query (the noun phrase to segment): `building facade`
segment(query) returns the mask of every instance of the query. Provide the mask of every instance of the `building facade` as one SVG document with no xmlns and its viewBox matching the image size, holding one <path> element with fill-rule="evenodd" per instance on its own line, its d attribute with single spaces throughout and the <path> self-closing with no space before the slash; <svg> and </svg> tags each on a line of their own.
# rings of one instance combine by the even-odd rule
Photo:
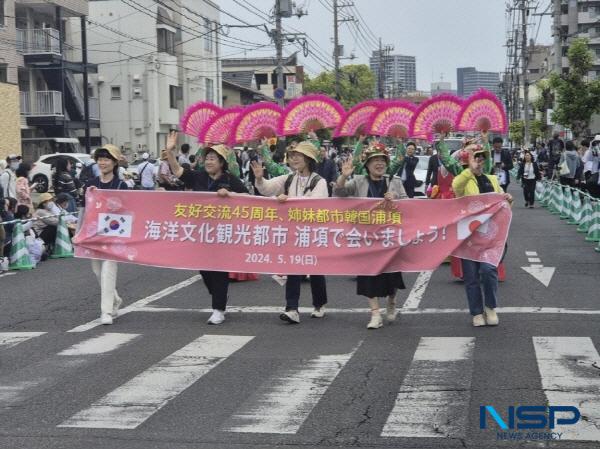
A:
<svg viewBox="0 0 600 449">
<path fill-rule="evenodd" d="M 219 8 L 209 1 L 197 2 L 192 0 L 166 1 L 136 0 L 143 7 L 136 11 L 131 4 L 117 0 L 91 0 L 90 5 L 90 18 L 96 26 L 90 29 L 88 40 L 94 60 L 98 62 L 98 72 L 89 86 L 90 93 L 99 98 L 100 104 L 102 133 L 98 142 L 119 145 L 129 160 L 145 151 L 158 157 L 171 129 L 178 128 L 180 120 L 187 106 L 198 101 L 207 101 L 221 105 L 221 74 L 218 62 L 220 47 L 218 30 L 220 26 Z M 180 140 L 196 145 L 195 138 L 182 135 Z"/>
<path fill-rule="evenodd" d="M 389 55 L 384 51 L 373 51 L 372 55 L 369 61 L 371 69 L 375 76 L 376 81 L 380 76 L 384 77 L 382 81 L 384 94 L 385 98 L 393 98 L 398 97 L 409 92 L 413 92 L 417 90 L 416 81 L 416 59 L 414 56 L 398 55 Z"/>
<path fill-rule="evenodd" d="M 21 148 L 14 148 L 12 152 L 22 152 L 25 160 L 35 160 L 42 154 L 57 151 L 81 151 L 81 144 L 88 141 L 83 137 L 90 134 L 90 130 L 99 127 L 97 102 L 87 97 L 86 93 L 82 88 L 83 80 L 98 68 L 87 60 L 85 36 L 87 26 L 88 2 L 84 0 L 46 0 L 42 2 L 31 0 L 2 0 L 0 4 L 0 38 L 5 42 L 3 50 L 0 54 L 0 81 L 17 86 L 19 93 L 19 108 Z"/>
<path fill-rule="evenodd" d="M 498 96 L 500 92 L 500 72 L 484 72 L 476 70 L 474 67 L 465 67 L 463 68 L 457 68 L 457 95 L 461 97 L 468 97 L 479 89 L 483 88 L 492 92 Z"/>
<path fill-rule="evenodd" d="M 452 89 L 452 86 L 450 82 L 445 82 L 441 81 L 439 82 L 435 82 L 431 83 L 431 96 L 439 95 L 444 94 L 449 94 L 456 95 L 457 91 L 454 89 Z"/>
</svg>

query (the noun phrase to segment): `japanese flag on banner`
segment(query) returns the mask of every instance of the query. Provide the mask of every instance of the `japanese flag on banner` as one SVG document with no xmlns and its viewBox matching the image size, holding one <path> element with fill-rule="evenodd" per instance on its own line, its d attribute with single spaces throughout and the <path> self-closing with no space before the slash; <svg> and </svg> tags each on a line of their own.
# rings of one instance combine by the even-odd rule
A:
<svg viewBox="0 0 600 449">
<path fill-rule="evenodd" d="M 464 240 L 471 236 L 474 232 L 478 232 L 484 234 L 488 232 L 488 222 L 492 216 L 492 214 L 481 214 L 477 215 L 474 215 L 464 219 L 460 220 L 457 225 L 457 238 L 460 240 Z"/>
<path fill-rule="evenodd" d="M 98 216 L 98 235 L 105 236 L 120 237 L 127 238 L 131 237 L 132 225 L 132 216 L 128 215 L 120 215 L 116 214 L 100 213 Z"/>
</svg>

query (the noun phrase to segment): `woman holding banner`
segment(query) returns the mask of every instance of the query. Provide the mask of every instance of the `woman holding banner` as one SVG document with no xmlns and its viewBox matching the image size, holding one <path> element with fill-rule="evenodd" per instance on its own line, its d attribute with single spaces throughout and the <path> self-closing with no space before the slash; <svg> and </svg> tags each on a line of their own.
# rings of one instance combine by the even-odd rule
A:
<svg viewBox="0 0 600 449">
<path fill-rule="evenodd" d="M 352 160 L 346 161 L 342 166 L 342 171 L 333 190 L 334 196 L 343 197 L 355 197 L 382 198 L 388 203 L 396 199 L 408 198 L 400 178 L 396 177 L 391 178 L 386 175 L 390 162 L 390 157 L 384 144 L 376 143 L 365 152 L 365 160 L 363 165 L 366 175 L 355 175 L 352 180 L 347 181 L 354 171 L 354 164 Z M 401 272 L 383 273 L 373 276 L 357 276 L 357 295 L 367 296 L 371 312 L 371 319 L 367 325 L 367 329 L 376 329 L 383 326 L 383 321 L 380 312 L 379 297 L 387 297 L 387 310 L 386 317 L 389 322 L 394 321 L 396 314 L 395 300 L 397 289 L 405 289 Z"/>
<path fill-rule="evenodd" d="M 197 171 L 181 167 L 177 160 L 177 132 L 173 131 L 169 134 L 165 152 L 171 171 L 179 180 L 183 182 L 186 188 L 194 191 L 215 192 L 221 197 L 227 197 L 231 192 L 248 194 L 248 191 L 241 180 L 228 172 L 230 162 L 235 160 L 235 154 L 230 149 L 223 145 L 206 146 L 203 150 L 203 156 L 204 170 Z M 200 272 L 207 288 L 212 297 L 212 304 L 213 312 L 208 320 L 208 324 L 217 325 L 224 323 L 228 296 L 229 276 L 228 272 L 200 270 Z"/>
<path fill-rule="evenodd" d="M 316 173 L 317 166 L 319 159 L 319 150 L 310 141 L 304 141 L 288 151 L 287 160 L 294 173 L 289 175 L 285 174 L 268 180 L 264 178 L 264 168 L 254 160 L 251 165 L 256 179 L 255 186 L 263 196 L 276 196 L 280 202 L 286 201 L 288 197 L 309 197 L 328 198 L 327 182 Z M 295 325 L 301 321 L 298 311 L 301 281 L 304 275 L 288 275 L 286 285 L 286 310 L 279 316 L 282 320 Z M 327 302 L 326 282 L 324 275 L 311 275 L 310 279 L 314 310 L 310 316 L 317 318 L 322 318 L 325 312 L 324 307 Z"/>
</svg>

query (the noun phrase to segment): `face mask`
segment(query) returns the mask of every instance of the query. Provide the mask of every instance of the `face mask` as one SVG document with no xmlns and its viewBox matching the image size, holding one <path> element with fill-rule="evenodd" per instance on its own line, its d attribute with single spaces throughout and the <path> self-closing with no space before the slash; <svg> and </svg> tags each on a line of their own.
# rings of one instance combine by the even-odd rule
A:
<svg viewBox="0 0 600 449">
<path fill-rule="evenodd" d="M 46 210 L 51 211 L 53 208 L 53 203 L 51 202 L 46 203 L 46 207 L 45 205 Z"/>
<path fill-rule="evenodd" d="M 16 171 L 19 167 L 20 163 L 18 162 L 11 162 L 10 165 L 11 170 Z"/>
</svg>

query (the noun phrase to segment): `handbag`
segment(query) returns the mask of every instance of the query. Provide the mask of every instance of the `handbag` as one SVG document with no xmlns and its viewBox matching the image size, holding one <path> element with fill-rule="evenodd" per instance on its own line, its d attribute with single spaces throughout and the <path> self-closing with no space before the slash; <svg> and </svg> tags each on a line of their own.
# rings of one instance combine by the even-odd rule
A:
<svg viewBox="0 0 600 449">
<path fill-rule="evenodd" d="M 559 164 L 559 172 L 560 176 L 565 176 L 571 173 L 570 172 L 570 171 L 570 170 L 566 161 L 566 160 Z"/>
</svg>

